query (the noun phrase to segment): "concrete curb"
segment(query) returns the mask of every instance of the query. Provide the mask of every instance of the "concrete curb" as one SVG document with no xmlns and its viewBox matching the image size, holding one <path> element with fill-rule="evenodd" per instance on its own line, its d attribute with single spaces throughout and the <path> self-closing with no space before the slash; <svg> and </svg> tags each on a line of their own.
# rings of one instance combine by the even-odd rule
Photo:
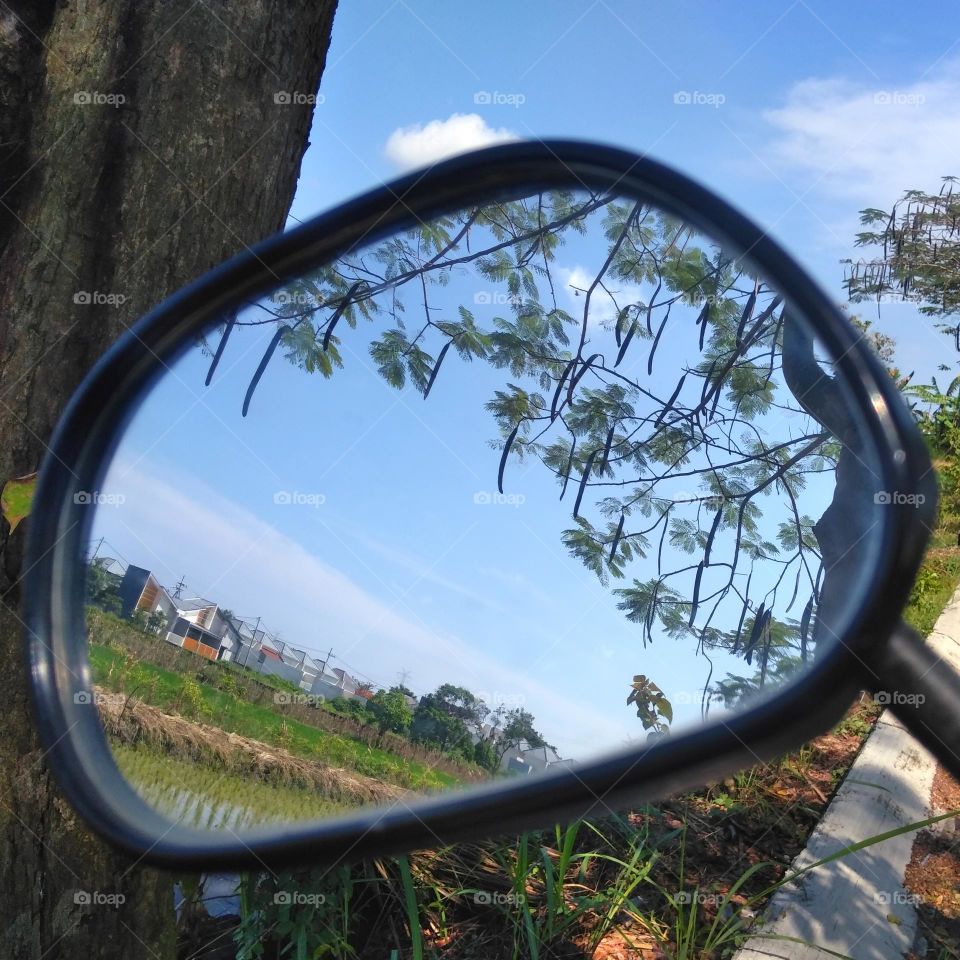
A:
<svg viewBox="0 0 960 960">
<path fill-rule="evenodd" d="M 888 960 L 902 956 L 913 946 L 917 925 L 916 909 L 902 882 L 911 854 L 915 833 L 907 833 L 823 865 L 780 889 L 769 902 L 760 926 L 736 954 L 734 960 L 822 960 L 830 955 L 821 948 L 859 960 Z M 858 841 L 930 816 L 930 794 L 936 764 L 934 759 L 889 711 L 883 712 L 827 810 L 792 869 L 797 870 Z M 940 616 L 928 642 L 942 658 L 960 670 L 960 589 Z M 777 937 L 795 937 L 806 943 L 793 943 Z"/>
</svg>

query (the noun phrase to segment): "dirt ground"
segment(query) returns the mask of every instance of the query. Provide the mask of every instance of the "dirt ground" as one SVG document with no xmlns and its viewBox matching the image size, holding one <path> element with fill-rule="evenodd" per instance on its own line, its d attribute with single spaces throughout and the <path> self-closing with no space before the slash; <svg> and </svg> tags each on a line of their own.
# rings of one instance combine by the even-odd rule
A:
<svg viewBox="0 0 960 960">
<path fill-rule="evenodd" d="M 905 886 L 910 893 L 918 897 L 918 934 L 911 960 L 952 960 L 960 957 L 960 818 L 954 818 L 935 825 L 933 829 L 920 832 L 915 840 L 911 861 L 905 874 Z M 931 794 L 932 813 L 943 813 L 960 808 L 960 784 L 938 765 Z"/>
</svg>

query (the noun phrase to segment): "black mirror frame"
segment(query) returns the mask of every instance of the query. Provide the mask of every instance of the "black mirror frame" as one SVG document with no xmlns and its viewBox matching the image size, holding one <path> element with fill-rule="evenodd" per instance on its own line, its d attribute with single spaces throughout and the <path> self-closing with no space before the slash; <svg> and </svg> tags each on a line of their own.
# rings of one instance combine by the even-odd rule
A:
<svg viewBox="0 0 960 960">
<path fill-rule="evenodd" d="M 883 688 L 873 664 L 896 631 L 935 516 L 936 486 L 925 444 L 891 378 L 838 308 L 774 240 L 723 200 L 675 170 L 629 151 L 574 141 L 516 142 L 452 159 L 373 190 L 241 254 L 181 290 L 138 321 L 98 362 L 72 399 L 55 432 L 41 470 L 34 502 L 44 506 L 30 518 L 23 590 L 28 655 L 37 725 L 49 764 L 70 804 L 100 836 L 148 863 L 184 869 L 281 868 L 299 863 L 353 860 L 545 825 L 570 817 L 607 815 L 627 803 L 691 788 L 792 749 L 838 721 L 859 690 Z M 543 188 L 612 188 L 643 197 L 745 252 L 812 323 L 861 407 L 882 461 L 885 489 L 924 493 L 925 506 L 891 505 L 877 577 L 847 637 L 821 656 L 805 676 L 768 701 L 730 719 L 651 745 L 526 780 L 369 811 L 328 822 L 290 824 L 242 834 L 202 832 L 171 823 L 146 804 L 119 773 L 103 734 L 92 699 L 75 694 L 93 690 L 85 643 L 83 556 L 94 512 L 73 499 L 77 491 L 96 490 L 130 412 L 170 360 L 238 300 L 257 296 L 308 267 L 390 232 L 465 205 L 509 195 L 533 184 Z M 953 674 L 938 706 L 956 716 L 960 685 Z"/>
</svg>

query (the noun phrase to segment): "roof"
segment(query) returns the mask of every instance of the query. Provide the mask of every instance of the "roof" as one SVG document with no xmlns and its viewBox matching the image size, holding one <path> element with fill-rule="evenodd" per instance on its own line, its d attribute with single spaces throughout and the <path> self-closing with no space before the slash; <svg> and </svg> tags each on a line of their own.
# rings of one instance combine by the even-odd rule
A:
<svg viewBox="0 0 960 960">
<path fill-rule="evenodd" d="M 92 563 L 96 565 L 106 572 L 114 576 L 122 577 L 126 569 L 122 563 L 115 558 L 103 556 L 95 559 Z"/>
<path fill-rule="evenodd" d="M 215 602 L 198 597 L 185 599 L 172 597 L 173 601 L 177 604 L 178 610 L 188 612 L 218 606 Z"/>
</svg>

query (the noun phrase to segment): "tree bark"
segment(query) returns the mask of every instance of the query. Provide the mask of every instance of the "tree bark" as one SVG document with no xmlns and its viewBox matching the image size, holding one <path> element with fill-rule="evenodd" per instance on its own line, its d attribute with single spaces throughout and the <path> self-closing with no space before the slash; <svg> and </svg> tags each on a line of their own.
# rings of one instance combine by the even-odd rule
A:
<svg viewBox="0 0 960 960">
<path fill-rule="evenodd" d="M 92 363 L 141 313 L 217 262 L 283 227 L 299 172 L 330 37 L 336 0 L 6 0 L 0 8 L 0 483 L 37 469 L 52 429 L 66 401 Z M 0 746 L 0 926 L 4 956 L 15 958 L 97 957 L 172 958 L 174 943 L 171 878 L 129 862 L 91 837 L 58 796 L 34 733 L 29 710 L 17 604 L 25 521 L 12 533 L 0 518 L 0 656 L 7 668 L 0 675 L 4 725 Z M 76 903 L 80 892 L 124 895 L 121 907 Z"/>
</svg>

